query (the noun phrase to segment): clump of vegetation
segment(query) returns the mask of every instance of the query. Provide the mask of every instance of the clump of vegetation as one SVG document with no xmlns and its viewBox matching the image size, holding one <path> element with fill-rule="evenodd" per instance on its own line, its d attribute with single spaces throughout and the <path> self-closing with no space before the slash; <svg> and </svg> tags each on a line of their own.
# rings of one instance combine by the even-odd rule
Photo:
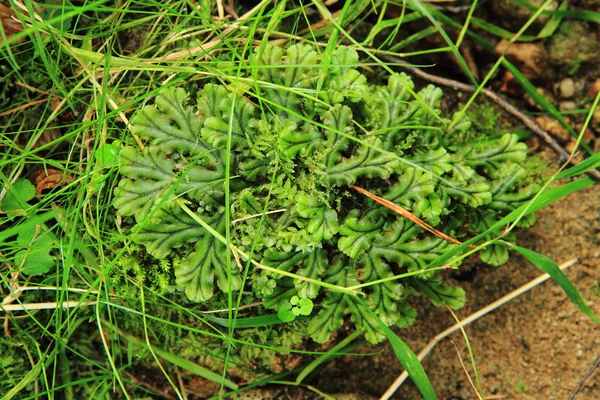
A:
<svg viewBox="0 0 600 400">
<path fill-rule="evenodd" d="M 392 73 L 386 85 L 371 84 L 356 68 L 359 57 L 354 50 L 341 46 L 327 59 L 322 59 L 311 46 L 293 45 L 286 50 L 270 45 L 257 48 L 249 60 L 248 76 L 239 76 L 233 86 L 207 83 L 194 99 L 182 88 L 172 87 L 161 90 L 154 103 L 139 110 L 131 121 L 131 133 L 149 141 L 144 148 L 128 146 L 121 149 L 118 168 L 123 177 L 115 191 L 114 205 L 130 227 L 134 241 L 144 245 L 148 253 L 157 259 L 173 261 L 176 284 L 194 302 L 210 303 L 216 291 L 243 295 L 242 303 L 259 300 L 288 320 L 309 314 L 308 334 L 317 342 L 325 342 L 348 316 L 371 343 L 383 339 L 381 320 L 387 326 L 407 326 L 415 320 L 416 312 L 407 302 L 412 295 L 427 295 L 436 305 L 463 306 L 465 294 L 461 289 L 445 285 L 438 269 L 427 269 L 430 263 L 456 246 L 441 235 L 459 238 L 483 232 L 540 190 L 538 185 L 529 181 L 524 166 L 526 147 L 513 133 L 496 138 L 467 141 L 472 124 L 459 114 L 448 118 L 438 108 L 443 92 L 430 84 L 415 94 L 413 81 L 405 74 Z M 406 209 L 425 223 L 414 223 L 352 188 L 360 188 Z M 508 251 L 500 242 L 486 247 L 480 254 L 483 261 L 497 266 L 507 261 Z M 364 293 L 367 310 L 345 287 Z M 520 223 L 533 224 L 532 213 Z M 459 261 L 455 256 L 448 263 L 455 267 Z"/>
</svg>

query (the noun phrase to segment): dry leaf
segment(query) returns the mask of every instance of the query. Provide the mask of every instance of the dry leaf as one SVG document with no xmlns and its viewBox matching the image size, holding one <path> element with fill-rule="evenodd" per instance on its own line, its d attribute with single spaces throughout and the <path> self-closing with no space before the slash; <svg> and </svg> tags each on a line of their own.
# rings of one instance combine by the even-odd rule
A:
<svg viewBox="0 0 600 400">
<path fill-rule="evenodd" d="M 35 187 L 37 195 L 41 195 L 44 190 L 55 188 L 55 187 L 64 185 L 72 181 L 72 177 L 64 174 L 60 170 L 52 168 L 39 168 L 32 173 L 29 177 L 29 179 Z"/>
<path fill-rule="evenodd" d="M 497 44 L 495 49 L 498 54 L 503 54 L 511 61 L 520 64 L 523 74 L 529 79 L 534 79 L 543 77 L 547 71 L 548 59 L 548 55 L 542 43 L 516 43 L 510 44 L 509 40 L 503 39 Z"/>
<path fill-rule="evenodd" d="M 14 17 L 15 14 L 11 8 L 6 5 L 8 3 L 4 2 L 0 4 L 0 23 L 2 27 L 7 38 L 9 38 L 15 34 L 23 30 L 22 24 Z M 20 38 L 16 43 L 20 43 L 24 41 L 24 38 Z M 1 35 L 0 37 L 0 42 L 3 40 Z"/>
</svg>

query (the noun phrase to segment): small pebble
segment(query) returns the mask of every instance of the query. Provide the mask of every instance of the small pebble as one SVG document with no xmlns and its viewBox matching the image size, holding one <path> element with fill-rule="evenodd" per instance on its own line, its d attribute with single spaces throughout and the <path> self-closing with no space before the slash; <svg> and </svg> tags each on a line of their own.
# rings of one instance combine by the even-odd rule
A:
<svg viewBox="0 0 600 400">
<path fill-rule="evenodd" d="M 577 109 L 577 104 L 573 101 L 561 101 L 559 104 L 559 110 L 562 111 L 571 111 Z"/>
<path fill-rule="evenodd" d="M 558 95 L 562 98 L 568 98 L 572 97 L 575 93 L 575 84 L 572 78 L 565 78 L 559 83 L 558 88 Z"/>
</svg>

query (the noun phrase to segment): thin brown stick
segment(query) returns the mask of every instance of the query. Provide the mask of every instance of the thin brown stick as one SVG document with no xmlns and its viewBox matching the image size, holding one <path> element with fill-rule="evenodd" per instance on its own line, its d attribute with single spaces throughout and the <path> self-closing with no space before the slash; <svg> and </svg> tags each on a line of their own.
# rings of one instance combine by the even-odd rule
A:
<svg viewBox="0 0 600 400">
<path fill-rule="evenodd" d="M 573 400 L 582 388 L 587 379 L 600 367 L 600 356 L 597 356 L 595 361 L 593 365 L 583 378 L 576 389 L 575 390 L 571 395 L 568 400 Z"/>
<path fill-rule="evenodd" d="M 480 91 L 503 109 L 511 115 L 520 121 L 549 145 L 560 158 L 561 164 L 567 161 L 574 165 L 578 164 L 570 157 L 570 155 L 549 133 L 544 130 L 532 119 L 524 114 L 491 89 L 484 88 Z M 402 59 L 393 56 L 385 55 L 381 55 L 382 59 L 395 63 L 403 68 L 407 69 L 412 73 L 422 79 L 439 85 L 470 93 L 474 93 L 477 89 L 475 86 L 430 74 L 423 71 L 409 64 Z M 595 180 L 600 182 L 600 171 L 593 169 L 586 172 L 586 174 Z"/>
<path fill-rule="evenodd" d="M 454 341 L 450 340 L 451 343 L 454 347 L 458 357 L 459 361 L 472 388 L 477 396 L 479 400 L 483 400 L 482 396 L 481 395 L 478 391 L 471 377 L 470 376 L 459 350 L 457 346 Z"/>
<path fill-rule="evenodd" d="M 455 244 L 463 244 L 460 241 L 447 235 L 442 232 L 437 230 L 427 223 L 414 215 L 407 210 L 396 204 L 386 199 L 380 197 L 362 188 L 357 186 L 353 186 L 353 189 L 370 198 L 376 202 L 397 213 L 408 219 L 426 230 L 439 237 L 445 240 Z"/>
</svg>

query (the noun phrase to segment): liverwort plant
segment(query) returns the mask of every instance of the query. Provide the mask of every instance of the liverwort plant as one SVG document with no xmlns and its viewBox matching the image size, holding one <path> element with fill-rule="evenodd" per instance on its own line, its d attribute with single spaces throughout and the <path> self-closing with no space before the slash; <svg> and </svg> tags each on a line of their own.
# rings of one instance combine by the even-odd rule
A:
<svg viewBox="0 0 600 400">
<path fill-rule="evenodd" d="M 513 133 L 489 138 L 474 130 L 467 118 L 446 117 L 439 108 L 443 92 L 430 84 L 415 94 L 413 81 L 404 72 L 390 75 L 386 85 L 371 84 L 357 68 L 358 56 L 355 50 L 340 46 L 326 63 L 311 46 L 295 45 L 285 49 L 269 45 L 256 49 L 249 61 L 250 71 L 239 87 L 208 83 L 195 95 L 175 86 L 161 90 L 153 104 L 141 108 L 131 120 L 131 132 L 148 141 L 144 149 L 128 146 L 120 149 L 119 168 L 122 178 L 115 190 L 114 205 L 132 228 L 133 240 L 144 245 L 148 253 L 158 259 L 173 258 L 176 284 L 194 302 L 209 303 L 217 292 L 242 291 L 249 301 L 261 300 L 265 308 L 276 310 L 283 321 L 309 317 L 308 333 L 316 342 L 325 342 L 349 317 L 372 343 L 384 339 L 381 325 L 404 327 L 414 322 L 417 313 L 408 303 L 412 295 L 425 295 L 437 306 L 461 307 L 466 297 L 462 289 L 446 285 L 438 271 L 426 269 L 427 265 L 456 246 L 353 190 L 354 185 L 399 205 L 439 231 L 458 239 L 485 231 L 498 220 L 532 197 L 539 189 L 524 169 L 527 148 Z M 250 268 L 246 281 L 240 264 L 227 269 L 227 246 L 197 222 L 197 217 L 223 236 L 229 223 L 232 244 L 272 270 Z M 508 260 L 507 248 L 496 243 L 479 252 L 483 262 L 498 266 Z M 366 297 L 361 301 L 349 294 L 322 288 L 321 282 L 346 287 L 372 283 L 361 288 Z M 229 191 L 231 221 L 226 220 L 225 199 L 226 162 L 230 162 Z M 183 211 L 178 201 L 186 201 L 196 218 Z M 534 222 L 531 214 L 519 223 L 526 226 Z M 372 312 L 368 312 L 356 301 L 364 302 Z M 404 273 L 413 273 L 403 279 L 393 278 Z"/>
</svg>

